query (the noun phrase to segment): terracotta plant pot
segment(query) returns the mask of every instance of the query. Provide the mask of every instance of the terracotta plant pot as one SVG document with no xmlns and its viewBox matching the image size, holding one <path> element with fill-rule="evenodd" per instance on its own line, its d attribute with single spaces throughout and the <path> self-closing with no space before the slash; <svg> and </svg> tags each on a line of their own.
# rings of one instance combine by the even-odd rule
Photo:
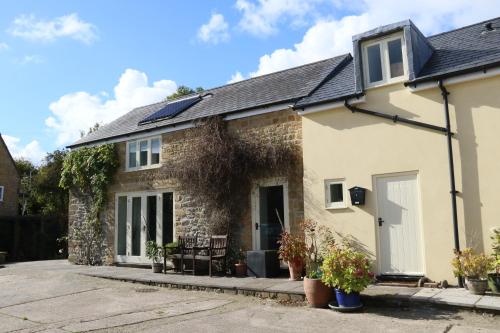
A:
<svg viewBox="0 0 500 333">
<path fill-rule="evenodd" d="M 476 279 L 466 278 L 466 282 L 467 288 L 471 294 L 480 295 L 484 295 L 488 287 L 488 280 L 484 279 Z"/>
<path fill-rule="evenodd" d="M 235 272 L 236 276 L 241 277 L 242 277 L 246 276 L 247 272 L 247 264 L 245 263 L 236 263 L 235 266 Z"/>
<path fill-rule="evenodd" d="M 332 298 L 333 294 L 331 288 L 326 285 L 319 279 L 311 279 L 304 276 L 304 290 L 308 303 L 313 307 L 317 308 L 321 308 L 326 307 Z"/>
<path fill-rule="evenodd" d="M 152 263 L 152 269 L 153 273 L 161 273 L 163 269 L 163 264 L 161 263 Z"/>
<path fill-rule="evenodd" d="M 496 294 L 500 294 L 500 273 L 492 273 L 488 275 L 488 285 L 492 292 Z"/>
<path fill-rule="evenodd" d="M 303 267 L 304 268 L 303 260 L 299 259 L 297 260 L 293 260 L 289 262 L 288 263 L 290 275 L 290 280 L 300 281 L 302 278 Z"/>
</svg>

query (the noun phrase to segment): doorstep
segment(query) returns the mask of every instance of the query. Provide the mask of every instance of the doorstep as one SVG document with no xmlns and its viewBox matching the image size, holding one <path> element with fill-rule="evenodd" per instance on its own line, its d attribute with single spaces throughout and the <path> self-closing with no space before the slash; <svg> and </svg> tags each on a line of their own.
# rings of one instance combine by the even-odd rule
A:
<svg viewBox="0 0 500 333">
<path fill-rule="evenodd" d="M 227 277 L 215 276 L 211 278 L 207 276 L 182 275 L 178 273 L 153 273 L 149 270 L 139 268 L 106 266 L 88 267 L 78 273 L 82 275 L 170 288 L 220 292 L 284 300 L 301 301 L 305 300 L 305 296 L 302 281 L 291 281 L 285 278 L 279 278 Z M 432 305 L 500 313 L 500 296 L 489 294 L 484 296 L 472 295 L 467 290 L 460 288 L 450 288 L 446 289 L 390 286 L 371 285 L 361 293 L 362 300 L 366 305 L 407 306 L 425 306 Z"/>
</svg>

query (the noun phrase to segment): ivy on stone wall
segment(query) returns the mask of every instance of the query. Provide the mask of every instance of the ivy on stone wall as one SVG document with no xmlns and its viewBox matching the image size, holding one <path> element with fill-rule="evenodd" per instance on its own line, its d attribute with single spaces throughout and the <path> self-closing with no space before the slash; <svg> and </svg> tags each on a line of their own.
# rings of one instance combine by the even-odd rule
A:
<svg viewBox="0 0 500 333">
<path fill-rule="evenodd" d="M 64 160 L 60 183 L 60 187 L 69 190 L 85 207 L 85 217 L 83 221 L 78 221 L 69 228 L 69 239 L 74 242 L 74 262 L 82 264 L 94 265 L 102 263 L 106 248 L 101 220 L 99 216 L 105 205 L 106 201 L 108 188 L 119 165 L 116 147 L 113 143 L 99 146 L 79 148 L 71 151 Z"/>
</svg>

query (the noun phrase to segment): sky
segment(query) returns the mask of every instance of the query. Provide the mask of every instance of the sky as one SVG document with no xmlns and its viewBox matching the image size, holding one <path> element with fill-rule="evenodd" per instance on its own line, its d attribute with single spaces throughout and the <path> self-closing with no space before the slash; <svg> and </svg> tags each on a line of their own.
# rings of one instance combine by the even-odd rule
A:
<svg viewBox="0 0 500 333">
<path fill-rule="evenodd" d="M 63 148 L 78 139 L 81 133 L 97 123 L 105 124 L 139 106 L 158 102 L 176 90 L 179 85 L 209 88 L 351 52 L 351 36 L 383 25 L 410 18 L 426 36 L 500 16 L 500 0 L 426 0 L 409 2 L 397 0 L 237 0 L 214 1 L 112 0 L 58 1 L 0 0 L 0 132 L 14 157 L 28 159 L 39 165 L 47 152 Z"/>
</svg>

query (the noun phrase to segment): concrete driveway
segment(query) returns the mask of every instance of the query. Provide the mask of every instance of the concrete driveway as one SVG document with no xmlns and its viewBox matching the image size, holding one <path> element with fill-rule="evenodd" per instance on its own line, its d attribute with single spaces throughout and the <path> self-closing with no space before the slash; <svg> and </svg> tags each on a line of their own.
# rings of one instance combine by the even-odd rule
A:
<svg viewBox="0 0 500 333">
<path fill-rule="evenodd" d="M 300 304 L 284 305 L 274 301 L 242 296 L 181 290 L 172 290 L 106 280 L 79 275 L 82 267 L 71 265 L 63 261 L 43 261 L 7 265 L 0 269 L 0 332 L 82 332 L 87 331 L 110 332 L 245 332 L 302 332 L 325 331 L 380 332 L 495 332 L 500 329 L 500 317 L 487 314 L 441 309 L 431 309 L 367 308 L 363 313 L 343 314 L 324 309 L 312 309 Z"/>
</svg>

